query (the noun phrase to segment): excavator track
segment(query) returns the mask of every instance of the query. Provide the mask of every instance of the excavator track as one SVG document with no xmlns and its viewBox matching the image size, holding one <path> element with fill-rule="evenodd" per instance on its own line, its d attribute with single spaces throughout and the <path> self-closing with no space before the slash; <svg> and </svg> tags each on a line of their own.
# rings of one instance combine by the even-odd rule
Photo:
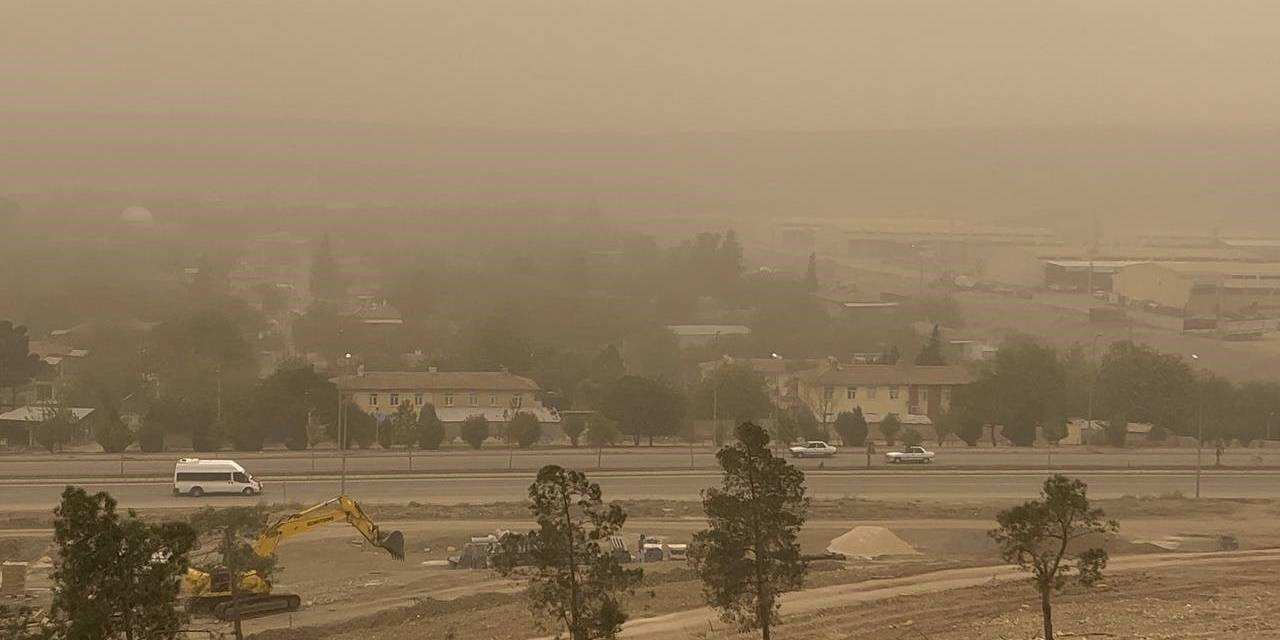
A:
<svg viewBox="0 0 1280 640">
<path fill-rule="evenodd" d="M 301 607 L 301 598 L 295 594 L 257 594 L 249 596 L 242 597 L 237 604 L 228 599 L 213 606 L 211 612 L 215 618 L 224 621 L 232 621 L 238 618 L 242 620 L 282 613 L 296 611 Z"/>
</svg>

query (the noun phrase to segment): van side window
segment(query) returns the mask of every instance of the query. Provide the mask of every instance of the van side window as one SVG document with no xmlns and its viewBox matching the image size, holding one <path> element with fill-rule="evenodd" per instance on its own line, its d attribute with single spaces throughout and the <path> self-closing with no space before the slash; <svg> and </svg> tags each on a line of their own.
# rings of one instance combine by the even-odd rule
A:
<svg viewBox="0 0 1280 640">
<path fill-rule="evenodd" d="M 233 475 L 233 480 L 237 483 L 247 483 L 248 481 L 246 474 L 239 472 L 235 472 Z"/>
<path fill-rule="evenodd" d="M 205 482 L 228 481 L 233 477 L 230 472 L 178 472 L 175 480 L 182 482 Z"/>
</svg>

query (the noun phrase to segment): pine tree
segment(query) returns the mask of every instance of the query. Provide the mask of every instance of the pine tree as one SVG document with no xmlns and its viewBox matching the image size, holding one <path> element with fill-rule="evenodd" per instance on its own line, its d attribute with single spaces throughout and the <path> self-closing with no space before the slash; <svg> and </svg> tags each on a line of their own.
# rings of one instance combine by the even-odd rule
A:
<svg viewBox="0 0 1280 640">
<path fill-rule="evenodd" d="M 1115 520 L 1106 520 L 1102 510 L 1090 507 L 1085 482 L 1060 475 L 1055 475 L 1044 482 L 1040 498 L 1000 512 L 997 517 L 999 527 L 989 533 L 999 547 L 1003 558 L 1032 574 L 1034 585 L 1041 599 L 1044 640 L 1054 640 L 1051 597 L 1053 593 L 1063 589 L 1071 572 L 1085 587 L 1094 584 L 1101 578 L 1108 559 L 1107 551 L 1099 547 L 1080 548 L 1086 543 L 1099 541 L 1119 530 Z"/>
<path fill-rule="evenodd" d="M 768 433 L 756 424 L 744 423 L 737 428 L 737 441 L 721 449 L 716 455 L 724 474 L 721 486 L 704 491 L 703 505 L 710 527 L 694 535 L 690 555 L 691 563 L 703 582 L 703 592 L 707 603 L 721 612 L 722 620 L 736 624 L 744 631 L 760 629 L 763 640 L 770 640 L 771 628 L 778 619 L 778 594 L 801 589 L 807 566 L 801 556 L 798 535 L 806 516 L 809 500 L 805 497 L 804 474 L 770 451 Z"/>
<path fill-rule="evenodd" d="M 930 338 L 924 347 L 917 356 L 915 361 L 915 365 L 934 366 L 946 365 L 946 361 L 941 341 L 940 328 L 938 324 L 934 324 Z"/>
<path fill-rule="evenodd" d="M 539 470 L 536 480 L 529 488 L 530 507 L 539 527 L 526 533 L 505 536 L 493 562 L 502 575 L 514 575 L 526 564 L 532 568 L 527 593 L 534 607 L 556 619 L 567 630 L 569 640 L 613 639 L 628 617 L 618 596 L 633 589 L 642 579 L 641 569 L 624 569 L 608 543 L 622 528 L 627 516 L 618 504 L 604 503 L 599 485 L 588 481 L 584 473 L 549 464 Z"/>
</svg>

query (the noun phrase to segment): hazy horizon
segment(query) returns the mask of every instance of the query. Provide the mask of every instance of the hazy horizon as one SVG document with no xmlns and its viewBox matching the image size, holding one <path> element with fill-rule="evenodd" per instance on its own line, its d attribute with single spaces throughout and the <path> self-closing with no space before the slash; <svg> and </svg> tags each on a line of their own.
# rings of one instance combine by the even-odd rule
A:
<svg viewBox="0 0 1280 640">
<path fill-rule="evenodd" d="M 49 2 L 11 2 L 0 40 L 0 76 L 8 78 L 8 111 L 277 118 L 400 124 L 418 128 L 537 132 L 855 131 L 1086 125 L 1280 125 L 1280 82 L 1273 72 L 1280 55 L 1274 43 L 1280 5 L 1262 2 L 1082 2 L 1063 5 L 997 0 L 980 4 L 888 1 L 770 3 L 751 0 L 729 3 L 569 1 L 543 5 L 503 0 L 462 4 L 383 2 L 348 5 L 290 0 L 265 4 L 196 0 L 182 3 L 126 2 L 107 5 Z"/>
</svg>

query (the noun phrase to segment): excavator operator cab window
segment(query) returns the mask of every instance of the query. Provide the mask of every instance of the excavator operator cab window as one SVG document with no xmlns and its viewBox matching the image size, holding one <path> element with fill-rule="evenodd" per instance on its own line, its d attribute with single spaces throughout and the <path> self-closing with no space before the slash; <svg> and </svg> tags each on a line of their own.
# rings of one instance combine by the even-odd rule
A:
<svg viewBox="0 0 1280 640">
<path fill-rule="evenodd" d="M 235 472 L 233 475 L 233 480 L 237 483 L 248 483 L 249 480 L 246 474 L 241 472 Z"/>
</svg>

